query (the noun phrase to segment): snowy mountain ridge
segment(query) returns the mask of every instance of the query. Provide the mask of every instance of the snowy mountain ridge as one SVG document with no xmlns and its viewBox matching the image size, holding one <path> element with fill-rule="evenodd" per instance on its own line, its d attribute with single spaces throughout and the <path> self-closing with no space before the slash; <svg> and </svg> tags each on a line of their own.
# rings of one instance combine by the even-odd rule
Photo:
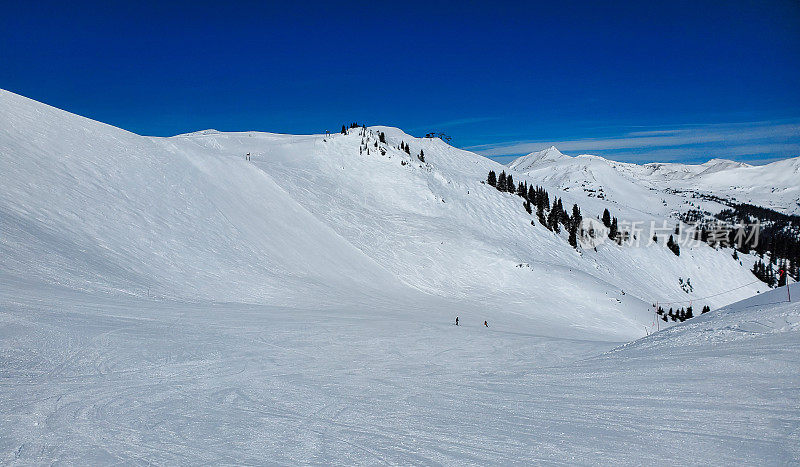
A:
<svg viewBox="0 0 800 467">
<path fill-rule="evenodd" d="M 778 161 L 763 165 L 755 166 L 740 162 L 715 158 L 701 164 L 661 163 L 656 162 L 641 164 L 619 162 L 598 156 L 586 154 L 570 157 L 553 148 L 519 157 L 508 165 L 510 169 L 530 176 L 537 180 L 555 183 L 562 189 L 573 189 L 587 186 L 594 190 L 613 191 L 621 185 L 627 184 L 646 187 L 661 192 L 652 196 L 667 196 L 679 192 L 687 199 L 697 195 L 713 195 L 731 202 L 742 202 L 767 207 L 788 214 L 800 214 L 800 186 L 797 182 L 800 177 L 800 157 Z M 544 157 L 543 153 L 558 154 L 558 157 Z M 629 191 L 638 191 L 632 187 Z"/>
<path fill-rule="evenodd" d="M 487 173 L 509 168 L 436 139 L 414 137 L 391 127 L 353 128 L 346 135 L 296 135 L 208 130 L 166 138 L 140 136 L 0 90 L 0 418 L 0 463 L 15 464 L 431 464 L 790 464 L 800 460 L 797 403 L 800 310 L 785 288 L 770 291 L 749 272 L 754 257 L 703 244 L 682 246 L 678 257 L 663 243 L 674 227 L 671 216 L 685 198 L 635 183 L 599 158 L 556 158 L 551 164 L 579 163 L 577 172 L 514 172 L 514 181 L 541 184 L 568 209 L 575 203 L 590 220 L 608 208 L 619 219 L 668 224 L 659 241 L 622 246 L 610 240 L 586 249 L 570 247 L 566 232 L 550 231 L 524 209 L 520 197 L 488 185 Z M 653 303 L 676 307 L 709 305 L 716 309 L 680 324 L 659 322 Z M 559 186 L 571 176 L 579 184 L 601 183 L 605 193 Z M 695 200 L 708 210 L 721 207 L 713 201 Z"/>
<path fill-rule="evenodd" d="M 415 138 L 391 127 L 352 129 L 347 135 L 287 135 L 253 132 L 224 133 L 204 131 L 167 138 L 142 137 L 5 92 L 0 93 L 0 178 L 0 209 L 4 213 L 3 274 L 8 279 L 33 281 L 107 293 L 150 294 L 197 299 L 281 304 L 375 300 L 382 302 L 392 296 L 437 297 L 477 311 L 488 301 L 541 324 L 543 332 L 558 335 L 607 335 L 614 339 L 640 336 L 653 327 L 651 304 L 659 300 L 713 296 L 705 303 L 715 308 L 759 291 L 747 262 L 740 264 L 727 252 L 702 245 L 685 249 L 679 258 L 659 243 L 624 248 L 610 242 L 592 251 L 576 251 L 560 236 L 537 224 L 514 195 L 503 194 L 484 184 L 487 172 L 503 168 L 491 160 L 431 138 Z M 558 180 L 541 180 L 568 208 L 576 202 L 588 217 L 598 216 L 608 207 L 620 218 L 655 224 L 669 218 L 670 211 L 647 196 L 636 196 L 627 204 L 559 189 Z M 613 168 L 596 159 L 562 158 L 552 151 L 548 153 L 561 161 L 580 161 L 597 174 L 599 168 L 620 176 Z M 687 294 L 679 282 L 689 277 L 695 289 Z M 749 285 L 722 295 L 729 283 Z"/>
</svg>

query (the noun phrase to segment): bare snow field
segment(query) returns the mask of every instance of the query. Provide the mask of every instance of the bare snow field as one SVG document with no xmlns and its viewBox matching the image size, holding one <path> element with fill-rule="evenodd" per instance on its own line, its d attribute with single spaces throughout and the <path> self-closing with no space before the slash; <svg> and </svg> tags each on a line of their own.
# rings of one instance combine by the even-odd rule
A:
<svg viewBox="0 0 800 467">
<path fill-rule="evenodd" d="M 400 309 L 361 307 L 325 310 L 291 309 L 243 304 L 193 303 L 91 296 L 16 286 L 13 297 L 4 289 L 0 316 L 1 412 L 0 452 L 4 463 L 129 463 L 188 464 L 206 463 L 484 464 L 488 463 L 761 464 L 791 464 L 800 461 L 800 304 L 780 303 L 749 309 L 721 309 L 607 353 L 618 343 L 544 337 L 537 334 L 535 322 L 500 313 L 486 329 L 475 313 L 461 315 L 463 326 L 455 327 L 448 319 L 458 311 L 442 303 L 420 303 Z M 761 295 L 772 300 L 784 299 L 785 289 Z"/>
<path fill-rule="evenodd" d="M 649 464 L 798 464 L 800 455 L 800 304 L 786 301 L 786 288 L 770 291 L 749 272 L 753 258 L 732 259 L 730 251 L 701 245 L 683 248 L 677 257 L 661 243 L 626 247 L 610 242 L 578 252 L 560 235 L 532 223 L 519 198 L 483 184 L 489 170 L 513 170 L 437 140 L 414 138 L 394 128 L 372 127 L 348 134 L 295 136 L 253 132 L 225 133 L 210 130 L 163 139 L 140 136 L 0 90 L 0 462 L 7 464 Z M 542 184 L 569 209 L 574 202 L 591 218 L 607 207 L 621 218 L 662 222 L 685 203 L 685 197 L 621 179 L 604 164 L 581 173 L 599 177 L 610 198 L 589 197 L 577 187 L 597 181 L 562 169 L 513 172 L 516 180 Z M 715 308 L 680 325 L 655 322 L 652 303 L 670 302 Z M 718 203 L 702 201 L 704 210 L 722 209 Z M 690 278 L 694 289 L 685 291 L 678 281 Z"/>
</svg>

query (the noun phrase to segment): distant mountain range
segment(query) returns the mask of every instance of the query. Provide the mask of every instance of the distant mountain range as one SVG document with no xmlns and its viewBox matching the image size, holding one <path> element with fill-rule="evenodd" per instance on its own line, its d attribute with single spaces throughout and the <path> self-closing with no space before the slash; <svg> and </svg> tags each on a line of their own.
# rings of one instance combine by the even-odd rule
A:
<svg viewBox="0 0 800 467">
<path fill-rule="evenodd" d="M 563 189 L 585 188 L 596 191 L 601 190 L 613 199 L 625 193 L 639 192 L 643 189 L 671 193 L 678 192 L 717 196 L 724 199 L 767 207 L 788 214 L 800 214 L 800 158 L 793 158 L 758 166 L 722 159 L 712 159 L 705 163 L 696 165 L 676 163 L 656 163 L 638 164 L 618 162 L 592 155 L 567 156 L 554 147 L 523 156 L 511 162 L 508 167 L 542 182 L 547 182 Z"/>
</svg>

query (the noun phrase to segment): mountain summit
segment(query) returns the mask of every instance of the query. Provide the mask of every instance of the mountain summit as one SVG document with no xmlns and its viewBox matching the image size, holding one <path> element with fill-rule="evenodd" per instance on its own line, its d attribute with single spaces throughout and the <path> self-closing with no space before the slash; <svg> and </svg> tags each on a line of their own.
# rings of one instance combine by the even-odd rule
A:
<svg viewBox="0 0 800 467">
<path fill-rule="evenodd" d="M 526 171 L 538 165 L 546 163 L 555 162 L 566 159 L 570 159 L 570 157 L 565 155 L 558 150 L 554 145 L 549 148 L 522 156 L 516 159 L 509 164 L 509 168 L 519 171 Z"/>
</svg>

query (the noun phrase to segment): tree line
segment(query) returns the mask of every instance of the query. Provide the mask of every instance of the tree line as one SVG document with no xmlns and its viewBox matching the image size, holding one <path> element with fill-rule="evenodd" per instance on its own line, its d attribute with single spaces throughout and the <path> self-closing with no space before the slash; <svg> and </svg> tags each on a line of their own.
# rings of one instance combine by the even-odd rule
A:
<svg viewBox="0 0 800 467">
<path fill-rule="evenodd" d="M 691 305 L 685 308 L 676 309 L 670 308 L 666 312 L 663 307 L 659 306 L 656 312 L 664 322 L 674 321 L 672 322 L 683 322 L 694 317 L 693 308 Z M 710 307 L 706 305 L 701 309 L 701 315 L 710 311 Z"/>
<path fill-rule="evenodd" d="M 555 197 L 551 203 L 549 194 L 543 187 L 526 184 L 527 182 L 514 183 L 513 176 L 502 171 L 499 176 L 491 169 L 487 177 L 486 183 L 499 191 L 515 194 L 523 199 L 523 207 L 529 214 L 533 214 L 534 207 L 540 224 L 556 233 L 560 233 L 562 226 L 568 233 L 568 241 L 571 246 L 577 249 L 578 245 L 578 232 L 583 218 L 580 208 L 574 203 L 571 216 L 564 208 L 561 199 Z"/>
<path fill-rule="evenodd" d="M 695 210 L 685 213 L 681 218 L 685 221 L 689 220 L 700 221 L 694 237 L 714 247 L 720 246 L 733 248 L 733 259 L 739 259 L 739 253 L 758 255 L 759 259 L 751 270 L 756 277 L 771 287 L 778 287 L 784 285 L 787 277 L 791 277 L 796 281 L 800 280 L 800 216 L 784 214 L 771 209 L 744 203 L 730 203 L 723 200 L 717 201 L 725 203 L 730 207 L 712 216 L 708 213 Z M 709 215 L 712 219 L 707 221 L 705 215 Z M 720 232 L 720 226 L 725 227 Z"/>
</svg>

